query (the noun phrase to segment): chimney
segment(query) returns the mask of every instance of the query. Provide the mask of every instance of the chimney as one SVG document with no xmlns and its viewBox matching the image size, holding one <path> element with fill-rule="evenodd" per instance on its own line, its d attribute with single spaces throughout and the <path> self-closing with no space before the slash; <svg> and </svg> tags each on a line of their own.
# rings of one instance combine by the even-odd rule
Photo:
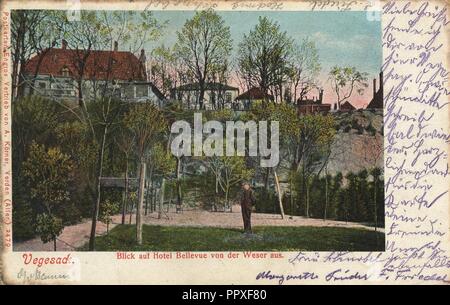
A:
<svg viewBox="0 0 450 305">
<path fill-rule="evenodd" d="M 322 89 L 320 89 L 319 94 L 319 103 L 322 104 L 323 96 L 323 94 L 324 90 Z"/>
<path fill-rule="evenodd" d="M 376 79 L 373 79 L 373 95 L 375 98 L 376 92 Z"/>
<path fill-rule="evenodd" d="M 68 45 L 67 41 L 64 39 L 62 39 L 62 49 L 65 49 L 63 50 L 67 49 L 67 45 Z"/>
<path fill-rule="evenodd" d="M 379 85 L 379 90 L 382 98 L 383 96 L 383 71 L 380 71 L 379 75 L 380 81 L 379 79 L 380 84 Z"/>
<path fill-rule="evenodd" d="M 147 72 L 146 59 L 145 50 L 143 49 L 141 49 L 141 52 L 139 57 L 139 61 L 141 65 L 142 73 L 145 79 L 147 80 Z"/>
<path fill-rule="evenodd" d="M 116 41 L 114 41 L 114 49 L 112 50 L 117 51 L 118 51 L 118 42 Z"/>
<path fill-rule="evenodd" d="M 141 49 L 141 51 L 140 55 L 139 60 L 141 63 L 145 63 L 146 59 L 145 50 L 143 49 Z"/>
</svg>

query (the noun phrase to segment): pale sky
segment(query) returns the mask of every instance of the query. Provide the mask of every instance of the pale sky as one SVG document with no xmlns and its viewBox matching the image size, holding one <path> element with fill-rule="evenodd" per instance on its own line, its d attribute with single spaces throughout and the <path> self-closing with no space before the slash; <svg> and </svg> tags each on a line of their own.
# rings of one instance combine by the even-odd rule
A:
<svg viewBox="0 0 450 305">
<path fill-rule="evenodd" d="M 381 21 L 369 21 L 366 17 L 366 12 L 303 12 L 241 11 L 217 11 L 222 16 L 225 22 L 230 28 L 233 41 L 233 57 L 244 34 L 248 33 L 258 22 L 258 16 L 266 16 L 278 23 L 282 31 L 286 31 L 296 42 L 300 42 L 306 37 L 310 37 L 316 43 L 322 68 L 321 75 L 321 81 L 325 91 L 324 95 L 325 103 L 333 103 L 334 95 L 327 79 L 327 75 L 331 67 L 335 65 L 348 65 L 356 67 L 358 70 L 369 74 L 369 86 L 361 97 L 355 93 L 349 100 L 355 105 L 360 107 L 369 102 L 372 97 L 372 79 L 377 78 L 381 67 L 382 58 L 381 35 Z M 168 47 L 172 46 L 176 41 L 176 32 L 181 29 L 187 19 L 194 15 L 194 11 L 155 11 L 154 16 L 160 21 L 168 20 L 168 24 L 159 40 L 148 42 L 145 47 L 149 52 L 155 47 L 162 44 Z"/>
</svg>

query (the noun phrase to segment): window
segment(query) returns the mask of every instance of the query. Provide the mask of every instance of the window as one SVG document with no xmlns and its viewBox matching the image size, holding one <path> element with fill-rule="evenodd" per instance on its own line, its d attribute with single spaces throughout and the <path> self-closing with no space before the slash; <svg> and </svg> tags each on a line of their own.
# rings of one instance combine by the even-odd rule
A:
<svg viewBox="0 0 450 305">
<path fill-rule="evenodd" d="M 63 76 L 68 77 L 70 74 L 70 72 L 68 68 L 67 67 L 63 67 L 62 71 L 61 69 L 62 75 Z"/>
<path fill-rule="evenodd" d="M 44 90 L 46 89 L 46 83 L 44 82 L 38 82 L 38 85 L 39 89 Z"/>
<path fill-rule="evenodd" d="M 148 96 L 148 87 L 145 85 L 137 85 L 136 88 L 136 97 L 144 97 Z"/>
<path fill-rule="evenodd" d="M 128 98 L 134 98 L 134 87 L 130 85 L 128 85 L 124 87 L 124 95 Z"/>
<path fill-rule="evenodd" d="M 232 93 L 230 92 L 226 92 L 226 103 L 231 103 L 232 99 Z"/>
</svg>

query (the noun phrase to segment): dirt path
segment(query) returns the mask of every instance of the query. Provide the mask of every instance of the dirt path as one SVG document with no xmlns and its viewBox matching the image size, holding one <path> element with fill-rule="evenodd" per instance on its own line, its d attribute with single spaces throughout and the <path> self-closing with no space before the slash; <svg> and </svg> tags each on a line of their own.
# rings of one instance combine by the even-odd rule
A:
<svg viewBox="0 0 450 305">
<path fill-rule="evenodd" d="M 197 210 L 187 211 L 177 214 L 173 212 L 162 214 L 162 218 L 158 219 L 157 213 L 151 213 L 143 218 L 145 224 L 169 226 L 197 226 L 202 227 L 207 226 L 229 228 L 242 228 L 242 218 L 239 206 L 233 206 L 233 212 L 231 213 L 201 211 Z M 301 226 L 334 227 L 359 228 L 364 229 L 373 230 L 375 228 L 356 223 L 337 221 L 316 219 L 312 219 L 299 216 L 286 216 L 284 220 L 277 214 L 272 214 L 252 213 L 252 226 Z M 85 244 L 89 239 L 91 223 L 87 218 L 86 220 L 79 224 L 66 227 L 57 240 L 57 251 L 71 251 Z M 53 251 L 53 243 L 42 244 L 44 243 L 38 238 L 23 242 L 15 243 L 13 247 L 15 251 Z M 106 225 L 100 222 L 97 225 L 97 235 L 102 235 L 106 233 Z M 121 215 L 117 215 L 113 217 L 113 222 L 110 226 L 111 229 L 121 222 Z M 382 228 L 377 230 L 381 232 L 385 232 Z M 134 216 L 131 223 L 135 223 Z M 127 216 L 127 224 L 129 219 Z"/>
</svg>

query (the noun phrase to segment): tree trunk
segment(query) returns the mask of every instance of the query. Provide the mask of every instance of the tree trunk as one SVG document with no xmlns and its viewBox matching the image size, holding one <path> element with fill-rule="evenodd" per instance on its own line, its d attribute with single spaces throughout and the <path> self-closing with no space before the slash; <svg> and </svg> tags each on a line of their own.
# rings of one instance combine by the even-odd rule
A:
<svg viewBox="0 0 450 305">
<path fill-rule="evenodd" d="M 374 214 L 375 228 L 375 232 L 377 232 L 377 224 L 378 220 L 377 209 L 377 195 L 376 197 L 377 191 L 377 177 L 375 178 L 374 176 L 374 210 L 375 216 Z"/>
<path fill-rule="evenodd" d="M 150 181 L 152 181 L 153 173 L 153 164 L 150 168 L 149 178 L 146 183 L 147 185 L 147 192 L 145 198 L 145 215 L 148 215 L 148 206 L 149 202 L 150 188 Z M 150 203 L 151 205 L 151 202 Z"/>
<path fill-rule="evenodd" d="M 229 198 L 228 200 L 229 196 L 229 186 L 227 186 L 225 194 L 225 205 L 227 210 L 229 207 Z"/>
<path fill-rule="evenodd" d="M 219 183 L 218 178 L 216 173 L 215 178 L 215 196 L 213 202 L 213 211 L 216 212 L 217 210 L 217 201 L 219 190 Z"/>
<path fill-rule="evenodd" d="M 57 251 L 56 238 L 56 236 L 53 240 L 54 251 Z"/>
<path fill-rule="evenodd" d="M 139 192 L 137 208 L 136 215 L 136 240 L 139 245 L 143 244 L 142 243 L 142 217 L 144 197 L 146 168 L 146 164 L 143 158 L 140 162 L 139 188 Z"/>
<path fill-rule="evenodd" d="M 200 81 L 199 84 L 200 89 L 198 102 L 199 104 L 199 110 L 202 110 L 204 106 L 204 96 L 205 92 L 204 85 L 204 81 Z"/>
<path fill-rule="evenodd" d="M 265 189 L 266 193 L 268 193 L 269 187 L 269 179 L 270 169 L 268 166 L 266 169 L 264 184 L 264 191 Z"/>
<path fill-rule="evenodd" d="M 302 183 L 303 201 L 305 205 L 305 217 L 308 217 L 308 213 L 307 198 L 306 184 L 305 169 L 305 163 L 303 160 L 302 173 Z"/>
<path fill-rule="evenodd" d="M 156 204 L 157 190 L 156 192 L 155 187 L 154 180 L 152 180 L 151 185 L 151 213 L 155 212 L 156 210 Z"/>
<path fill-rule="evenodd" d="M 290 186 L 289 184 L 290 192 L 290 213 L 293 217 L 294 213 L 293 208 L 294 204 L 293 189 L 293 180 L 292 175 L 294 174 L 291 174 L 290 181 Z"/>
<path fill-rule="evenodd" d="M 89 251 L 94 251 L 95 249 L 95 244 L 96 226 L 99 210 L 101 198 L 101 180 L 103 168 L 103 158 L 105 149 L 105 145 L 107 132 L 107 126 L 105 126 L 102 139 L 101 147 L 99 155 L 99 165 L 97 181 L 97 198 L 94 207 L 92 217 L 92 221 L 90 237 L 89 244 Z"/>
<path fill-rule="evenodd" d="M 147 191 L 145 195 L 145 201 L 144 199 L 145 203 L 144 214 L 146 217 L 148 214 L 148 205 L 149 189 L 149 183 L 147 179 L 146 183 L 146 187 Z"/>
<path fill-rule="evenodd" d="M 134 205 L 134 203 L 132 202 L 130 203 L 129 218 L 129 224 L 133 223 L 132 222 L 132 213 Z"/>
<path fill-rule="evenodd" d="M 162 208 L 164 200 L 164 194 L 165 182 L 165 178 L 163 177 L 162 179 L 160 193 L 160 199 L 158 205 L 158 219 L 161 219 L 162 215 Z"/>
<path fill-rule="evenodd" d="M 309 218 L 309 181 L 306 181 L 306 217 Z"/>
<path fill-rule="evenodd" d="M 122 225 L 125 224 L 125 219 L 128 206 L 128 161 L 126 161 L 125 178 L 125 186 L 123 202 L 122 209 L 122 219 L 121 221 Z"/>
<path fill-rule="evenodd" d="M 273 169 L 273 172 L 275 180 L 278 197 L 278 199 L 280 210 L 280 214 L 282 219 L 284 219 L 284 210 L 282 202 L 281 190 L 280 188 L 278 176 L 275 169 Z"/>
<path fill-rule="evenodd" d="M 181 174 L 181 159 L 179 156 L 177 159 L 176 184 L 177 190 L 177 202 L 176 213 L 181 212 L 182 202 L 182 194 L 180 178 Z"/>
<path fill-rule="evenodd" d="M 327 214 L 328 202 L 328 177 L 326 172 L 325 179 L 325 201 L 324 218 L 324 222 L 327 218 Z"/>
</svg>

